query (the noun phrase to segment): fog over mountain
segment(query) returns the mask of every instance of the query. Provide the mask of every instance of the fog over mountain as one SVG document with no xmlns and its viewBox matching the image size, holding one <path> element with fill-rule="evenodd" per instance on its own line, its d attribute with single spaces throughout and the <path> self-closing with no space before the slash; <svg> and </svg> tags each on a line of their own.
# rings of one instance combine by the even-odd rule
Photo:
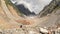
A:
<svg viewBox="0 0 60 34">
<path fill-rule="evenodd" d="M 35 14 L 39 14 L 40 11 L 43 10 L 44 7 L 49 4 L 52 0 L 11 0 L 12 3 L 16 5 L 18 5 L 23 4 L 25 8 L 29 9 L 30 12 L 34 12 Z"/>
</svg>

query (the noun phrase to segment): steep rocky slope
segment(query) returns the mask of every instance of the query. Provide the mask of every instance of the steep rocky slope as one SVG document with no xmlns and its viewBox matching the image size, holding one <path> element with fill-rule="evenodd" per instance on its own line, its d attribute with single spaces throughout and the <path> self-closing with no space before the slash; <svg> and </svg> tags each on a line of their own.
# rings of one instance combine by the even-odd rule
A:
<svg viewBox="0 0 60 34">
<path fill-rule="evenodd" d="M 57 2 L 58 6 L 54 3 L 56 1 L 52 1 L 52 3 L 46 8 L 41 12 L 41 14 L 43 17 L 38 16 L 30 17 L 26 17 L 28 16 L 23 17 L 19 16 L 17 12 L 16 11 L 13 6 L 9 5 L 6 5 L 5 1 L 4 0 L 0 0 L 0 33 L 3 34 L 3 33 L 6 34 L 40 34 L 40 28 L 42 28 L 48 30 L 58 30 L 56 29 L 60 27 L 60 5 L 58 4 L 60 1 L 57 1 L 58 3 Z M 44 14 L 48 14 L 50 15 L 45 15 L 44 17 Z M 49 12 L 50 10 L 51 12 Z M 51 9 L 51 7 L 52 7 L 52 8 Z M 54 10 L 54 8 L 55 8 L 55 9 Z M 54 11 L 52 11 L 52 10 L 53 10 Z M 44 31 L 44 33 L 45 33 L 45 32 Z"/>
<path fill-rule="evenodd" d="M 52 2 L 48 5 L 41 11 L 39 15 L 42 16 L 52 13 L 53 11 L 54 10 L 58 7 L 60 7 L 60 0 L 52 0 Z"/>
</svg>

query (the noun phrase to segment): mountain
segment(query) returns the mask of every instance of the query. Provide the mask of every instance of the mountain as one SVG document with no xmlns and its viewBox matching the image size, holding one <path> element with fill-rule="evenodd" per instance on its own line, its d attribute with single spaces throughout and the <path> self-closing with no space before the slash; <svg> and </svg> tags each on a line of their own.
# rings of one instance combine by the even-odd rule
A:
<svg viewBox="0 0 60 34">
<path fill-rule="evenodd" d="M 52 2 L 44 8 L 39 14 L 41 17 L 47 15 L 47 14 L 51 14 L 53 11 L 54 10 L 58 7 L 60 7 L 60 0 L 52 0 L 54 1 L 50 1 Z"/>
<path fill-rule="evenodd" d="M 15 4 L 13 4 L 10 2 L 10 0 L 0 0 L 0 34 L 3 34 L 4 33 L 4 34 L 46 34 L 46 33 L 49 33 L 50 34 L 51 32 L 54 33 L 55 32 L 56 34 L 60 34 L 59 32 L 60 32 L 60 0 L 54 0 L 48 5 L 41 12 L 39 12 L 39 14 L 37 16 L 22 16 L 18 14 L 22 14 L 20 13 L 22 11 L 26 10 L 29 11 L 29 12 L 26 13 L 27 14 L 29 13 L 30 14 L 31 11 L 29 10 L 30 8 L 28 9 L 27 6 L 24 6 L 24 4 L 21 5 L 21 4 L 19 4 L 17 5 L 18 7 L 16 7 L 16 5 L 15 5 L 16 4 L 15 2 L 17 1 L 14 2 L 12 2 L 15 3 Z M 20 12 L 18 12 L 17 8 L 19 8 Z M 21 11 L 20 9 L 22 9 Z M 19 7 L 22 7 L 22 8 Z M 23 10 L 23 9 L 25 9 Z M 34 14 L 34 12 L 33 13 Z M 53 30 L 51 31 L 51 30 Z M 30 0 L 29 0 L 30 1 Z M 31 1 L 32 1 L 32 0 Z M 35 1 L 35 0 L 34 0 Z M 37 1 L 37 0 L 36 0 Z M 45 0 L 46 1 L 46 0 Z M 47 1 L 48 1 L 48 0 Z M 42 2 L 43 3 L 43 2 Z M 41 4 L 40 4 L 41 5 Z M 26 12 L 26 11 L 25 12 Z M 25 13 L 24 13 L 25 14 Z M 32 13 L 31 13 L 32 14 Z M 53 31 L 54 31 L 54 32 Z"/>
<path fill-rule="evenodd" d="M 46 2 L 45 0 L 11 0 L 12 3 L 15 4 L 18 7 L 19 10 L 21 10 L 21 11 L 23 14 L 28 15 L 29 14 L 30 15 L 31 14 L 32 15 L 36 14 L 36 15 L 39 14 L 41 12 L 41 10 L 43 10 L 44 7 L 50 4 L 49 4 L 52 0 L 47 0 Z M 24 5 L 21 7 L 21 5 Z M 19 7 L 20 7 L 20 8 Z M 24 8 L 23 8 L 24 7 Z M 21 9 L 20 9 L 21 8 Z M 29 13 L 28 13 L 29 12 Z"/>
</svg>

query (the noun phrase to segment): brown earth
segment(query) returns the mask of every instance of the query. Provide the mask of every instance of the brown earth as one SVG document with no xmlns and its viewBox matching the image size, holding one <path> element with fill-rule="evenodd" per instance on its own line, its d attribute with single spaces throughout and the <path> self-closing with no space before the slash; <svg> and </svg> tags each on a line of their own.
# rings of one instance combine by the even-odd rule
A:
<svg viewBox="0 0 60 34">
<path fill-rule="evenodd" d="M 53 15 L 51 14 L 41 18 L 35 16 L 34 17 L 25 17 L 24 19 L 23 17 L 19 16 L 18 13 L 16 11 L 11 5 L 8 5 L 8 9 L 6 7 L 7 7 L 4 1 L 4 0 L 1 0 L 2 3 L 1 3 L 1 6 L 0 6 L 0 22 L 1 23 L 0 26 L 2 29 L 10 29 L 10 28 L 20 28 L 20 25 L 23 24 L 23 25 L 29 25 L 27 27 L 31 26 L 32 27 L 32 26 L 36 26 L 41 24 L 41 25 L 44 25 L 44 27 L 48 20 L 48 24 L 51 22 L 51 25 L 53 21 L 51 22 L 51 20 L 53 20 L 53 18 L 55 18 L 56 16 Z M 59 13 L 59 12 L 56 12 Z M 7 10 L 9 10 L 7 11 Z M 7 12 L 9 12 L 7 13 Z M 5 7 L 4 7 L 5 6 Z M 6 9 L 5 8 L 6 8 Z M 60 11 L 60 10 L 59 10 Z M 51 16 L 52 15 L 52 16 Z M 51 18 L 51 19 L 50 19 Z M 44 23 L 44 24 L 43 24 Z"/>
</svg>

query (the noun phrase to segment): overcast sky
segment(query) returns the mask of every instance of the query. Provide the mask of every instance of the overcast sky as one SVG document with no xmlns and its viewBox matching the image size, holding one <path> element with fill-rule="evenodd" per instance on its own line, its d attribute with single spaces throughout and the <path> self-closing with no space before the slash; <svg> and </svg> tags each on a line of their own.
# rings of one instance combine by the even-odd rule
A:
<svg viewBox="0 0 60 34">
<path fill-rule="evenodd" d="M 36 13 L 34 14 L 38 14 L 41 10 L 43 10 L 44 7 L 49 4 L 52 0 L 10 0 L 14 3 L 18 2 L 17 3 L 16 5 L 23 4 L 24 4 L 24 6 L 30 10 L 30 11 Z"/>
</svg>

